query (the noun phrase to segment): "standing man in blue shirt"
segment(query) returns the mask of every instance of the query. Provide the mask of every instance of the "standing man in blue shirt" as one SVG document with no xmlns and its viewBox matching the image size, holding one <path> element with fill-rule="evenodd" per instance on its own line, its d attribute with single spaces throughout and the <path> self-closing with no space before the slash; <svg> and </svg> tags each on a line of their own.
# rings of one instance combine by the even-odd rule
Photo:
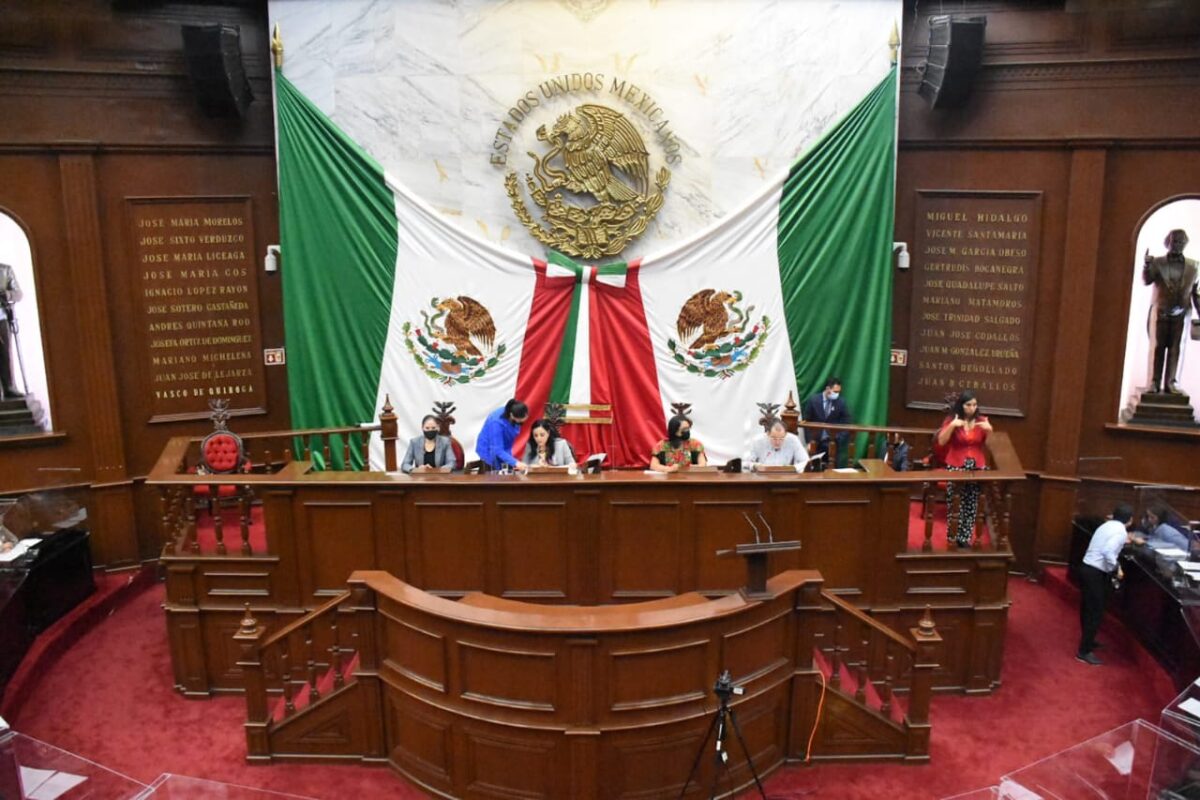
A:
<svg viewBox="0 0 1200 800">
<path fill-rule="evenodd" d="M 493 412 L 487 417 L 477 437 L 476 450 L 480 460 L 496 471 L 506 466 L 524 473 L 528 466 L 514 458 L 512 451 L 515 440 L 528 416 L 528 408 L 525 403 L 514 398 L 509 400 L 504 407 Z"/>
<path fill-rule="evenodd" d="M 1115 573 L 1119 581 L 1123 576 L 1123 571 L 1118 561 L 1120 551 L 1132 540 L 1130 530 L 1133 520 L 1133 509 L 1127 504 L 1119 504 L 1114 510 L 1112 519 L 1099 526 L 1093 534 L 1078 573 L 1081 596 L 1080 616 L 1082 633 L 1076 659 L 1098 667 L 1103 663 L 1092 651 L 1097 647 L 1095 637 L 1104 615 L 1108 588 Z"/>
</svg>

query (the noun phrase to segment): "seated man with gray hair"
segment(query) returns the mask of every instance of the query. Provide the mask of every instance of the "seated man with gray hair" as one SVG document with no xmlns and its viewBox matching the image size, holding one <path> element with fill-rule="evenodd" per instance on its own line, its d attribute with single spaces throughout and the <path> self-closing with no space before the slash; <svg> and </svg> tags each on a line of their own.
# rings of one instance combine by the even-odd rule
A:
<svg viewBox="0 0 1200 800">
<path fill-rule="evenodd" d="M 773 419 L 766 426 L 767 430 L 765 434 L 758 437 L 752 442 L 748 461 L 753 466 L 761 465 L 772 466 L 796 466 L 801 472 L 809 459 L 806 449 L 798 436 L 789 432 L 781 419 Z"/>
</svg>

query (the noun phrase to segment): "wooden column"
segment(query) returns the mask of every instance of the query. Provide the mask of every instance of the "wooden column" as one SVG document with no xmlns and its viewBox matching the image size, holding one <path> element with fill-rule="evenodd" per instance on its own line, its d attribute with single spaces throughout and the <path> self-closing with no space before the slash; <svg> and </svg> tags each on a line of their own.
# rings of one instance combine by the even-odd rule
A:
<svg viewBox="0 0 1200 800">
<path fill-rule="evenodd" d="M 86 410 L 87 431 L 82 434 L 90 441 L 93 467 L 89 516 L 94 561 L 99 565 L 114 566 L 137 562 L 138 550 L 132 486 L 127 471 L 108 302 L 107 280 L 103 253 L 94 156 L 93 152 L 60 154 L 59 166 L 63 203 L 63 217 L 69 272 L 74 291 L 73 308 L 77 321 L 77 342 L 84 394 L 78 401 Z"/>
<path fill-rule="evenodd" d="M 1085 397 L 1082 389 L 1086 384 L 1105 186 L 1107 151 L 1100 146 L 1072 150 L 1067 205 L 1067 223 L 1062 272 L 1063 279 L 1057 308 L 1049 420 L 1045 440 L 1045 473 L 1040 492 L 1034 552 L 1035 559 L 1046 555 L 1064 559 L 1067 552 L 1078 481 L 1077 470 Z"/>
</svg>

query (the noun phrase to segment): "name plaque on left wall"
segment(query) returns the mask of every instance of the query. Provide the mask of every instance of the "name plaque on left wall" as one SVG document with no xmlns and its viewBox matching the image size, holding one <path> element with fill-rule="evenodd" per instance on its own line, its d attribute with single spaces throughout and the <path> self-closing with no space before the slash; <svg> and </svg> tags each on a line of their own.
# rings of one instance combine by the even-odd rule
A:
<svg viewBox="0 0 1200 800">
<path fill-rule="evenodd" d="M 135 307 L 144 344 L 142 359 L 148 379 L 152 423 L 209 417 L 208 400 L 227 397 L 231 415 L 264 413 L 266 393 L 262 364 L 254 238 L 249 197 L 226 198 L 127 198 L 134 266 Z"/>
</svg>

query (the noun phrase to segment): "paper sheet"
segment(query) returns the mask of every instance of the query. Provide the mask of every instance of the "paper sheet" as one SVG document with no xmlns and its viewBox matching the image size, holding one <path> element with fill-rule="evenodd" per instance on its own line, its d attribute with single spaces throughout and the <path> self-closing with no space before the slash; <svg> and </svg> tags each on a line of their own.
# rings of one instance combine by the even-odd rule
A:
<svg viewBox="0 0 1200 800">
<path fill-rule="evenodd" d="M 1129 741 L 1125 741 L 1116 747 L 1107 759 L 1117 770 L 1120 775 L 1126 776 L 1131 774 L 1135 752 L 1133 744 Z"/>
<path fill-rule="evenodd" d="M 1193 698 L 1188 698 L 1178 704 L 1178 708 L 1183 711 L 1200 720 L 1200 700 Z"/>
<path fill-rule="evenodd" d="M 54 800 L 89 779 L 85 776 L 56 771 L 36 769 L 22 766 L 19 771 L 24 795 L 29 800 Z"/>
<path fill-rule="evenodd" d="M 1177 558 L 1182 559 L 1187 557 L 1188 553 L 1181 549 L 1173 547 L 1166 547 L 1164 548 L 1154 548 L 1157 553 L 1162 556 L 1168 558 Z"/>
</svg>

